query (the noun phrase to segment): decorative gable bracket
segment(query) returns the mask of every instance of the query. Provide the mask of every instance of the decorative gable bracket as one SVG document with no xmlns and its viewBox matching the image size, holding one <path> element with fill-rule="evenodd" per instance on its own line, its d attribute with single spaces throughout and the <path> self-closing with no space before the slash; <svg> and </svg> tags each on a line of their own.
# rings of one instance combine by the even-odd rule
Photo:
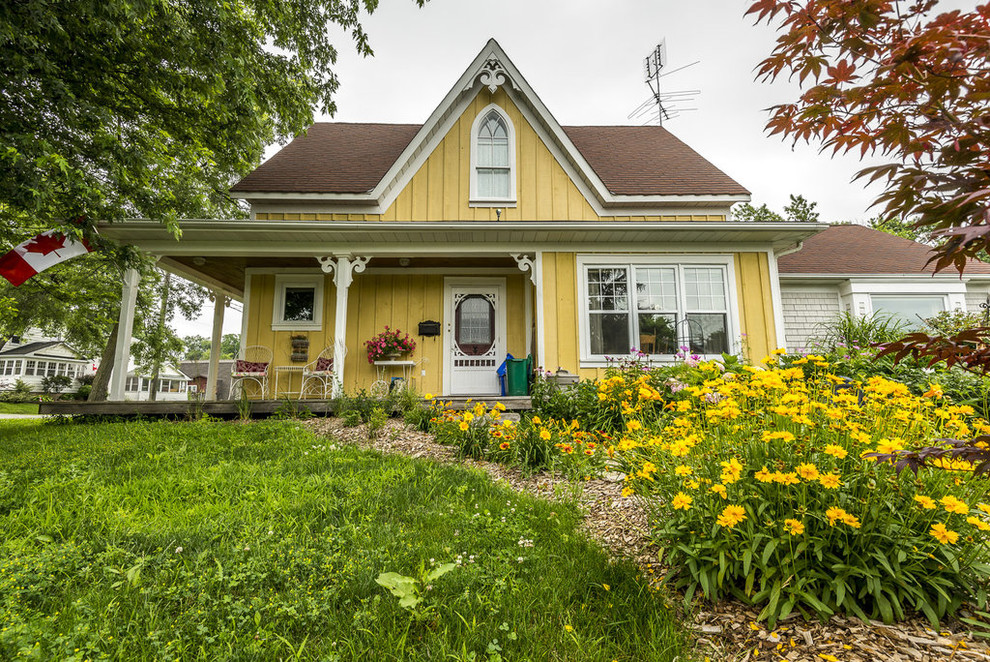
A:
<svg viewBox="0 0 990 662">
<path fill-rule="evenodd" d="M 505 67 L 496 55 L 489 56 L 480 69 L 478 75 L 471 79 L 470 83 L 463 89 L 468 92 L 474 85 L 475 81 L 478 81 L 489 88 L 490 93 L 494 94 L 499 87 L 507 83 L 516 91 L 520 90 L 519 86 L 512 78 Z"/>
</svg>

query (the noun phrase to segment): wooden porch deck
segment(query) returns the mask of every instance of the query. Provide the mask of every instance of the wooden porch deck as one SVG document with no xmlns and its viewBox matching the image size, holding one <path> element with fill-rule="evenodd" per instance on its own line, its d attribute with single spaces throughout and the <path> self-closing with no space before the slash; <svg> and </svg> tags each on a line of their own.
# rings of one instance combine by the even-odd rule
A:
<svg viewBox="0 0 990 662">
<path fill-rule="evenodd" d="M 238 400 L 205 402 L 186 401 L 156 402 L 103 402 L 93 403 L 73 401 L 41 402 L 39 406 L 39 413 L 43 415 L 59 415 L 68 416 L 91 415 L 190 418 L 203 414 L 221 418 L 235 418 L 239 416 Z M 490 403 L 501 402 L 508 411 L 523 411 L 532 409 L 531 398 L 527 396 L 471 397 L 450 397 L 442 398 L 444 402 L 449 402 L 451 408 L 462 409 L 472 406 L 478 401 Z M 289 401 L 291 405 L 308 408 L 314 415 L 332 415 L 336 403 L 332 400 L 305 399 Z M 251 417 L 269 417 L 286 404 L 286 400 L 251 400 Z"/>
</svg>

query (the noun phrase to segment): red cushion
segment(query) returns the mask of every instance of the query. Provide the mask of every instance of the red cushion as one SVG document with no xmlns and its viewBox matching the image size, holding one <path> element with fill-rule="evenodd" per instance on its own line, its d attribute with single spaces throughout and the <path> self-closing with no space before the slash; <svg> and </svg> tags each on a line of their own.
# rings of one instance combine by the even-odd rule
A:
<svg viewBox="0 0 990 662">
<path fill-rule="evenodd" d="M 321 357 L 317 359 L 315 367 L 315 372 L 327 372 L 333 370 L 333 358 Z"/>
<path fill-rule="evenodd" d="M 269 364 L 266 362 L 251 362 L 239 359 L 235 361 L 234 373 L 265 373 Z"/>
</svg>

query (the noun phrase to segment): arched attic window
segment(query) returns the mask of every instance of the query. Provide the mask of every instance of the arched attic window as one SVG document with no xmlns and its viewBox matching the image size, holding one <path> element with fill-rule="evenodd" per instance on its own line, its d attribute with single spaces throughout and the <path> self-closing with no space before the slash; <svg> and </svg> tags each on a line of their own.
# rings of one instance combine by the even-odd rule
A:
<svg viewBox="0 0 990 662">
<path fill-rule="evenodd" d="M 471 202 L 483 205 L 502 205 L 515 202 L 515 144 L 513 127 L 508 117 L 497 106 L 490 106 L 479 114 L 472 128 L 472 145 Z"/>
</svg>

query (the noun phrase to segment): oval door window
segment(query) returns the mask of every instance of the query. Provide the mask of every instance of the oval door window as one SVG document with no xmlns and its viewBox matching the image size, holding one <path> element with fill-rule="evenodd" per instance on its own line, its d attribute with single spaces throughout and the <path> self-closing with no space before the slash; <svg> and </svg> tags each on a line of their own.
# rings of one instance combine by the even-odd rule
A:
<svg viewBox="0 0 990 662">
<path fill-rule="evenodd" d="M 478 356 L 486 354 L 494 344 L 495 310 L 491 300 L 481 295 L 469 295 L 459 302 L 455 311 L 455 340 L 459 349 L 467 356 Z"/>
</svg>

